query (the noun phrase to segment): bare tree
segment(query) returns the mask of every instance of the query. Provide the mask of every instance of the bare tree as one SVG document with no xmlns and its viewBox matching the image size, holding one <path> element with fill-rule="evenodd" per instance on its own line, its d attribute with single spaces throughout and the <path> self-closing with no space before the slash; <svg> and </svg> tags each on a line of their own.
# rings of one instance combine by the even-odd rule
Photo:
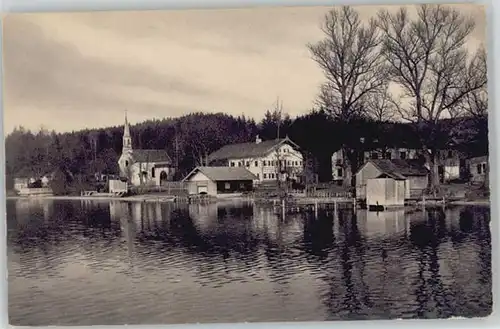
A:
<svg viewBox="0 0 500 329">
<path fill-rule="evenodd" d="M 462 103 L 463 111 L 468 114 L 477 119 L 483 119 L 487 117 L 488 113 L 488 96 L 487 85 L 486 83 L 481 87 L 473 90 L 466 95 Z M 487 59 L 486 50 L 482 45 L 476 53 L 469 66 L 470 71 L 469 75 L 474 76 L 474 75 L 478 76 L 482 79 L 487 76 Z"/>
<path fill-rule="evenodd" d="M 388 91 L 389 87 L 388 84 L 382 88 L 380 92 L 376 94 L 369 94 L 364 103 L 368 117 L 376 121 L 381 123 L 385 122 L 390 121 L 396 118 L 396 106 L 395 106 L 392 94 Z"/>
<path fill-rule="evenodd" d="M 317 43 L 307 45 L 313 58 L 323 70 L 327 81 L 323 85 L 320 92 L 318 102 L 334 119 L 347 123 L 357 118 L 366 116 L 366 109 L 363 105 L 367 97 L 372 94 L 378 94 L 385 83 L 384 68 L 384 62 L 379 50 L 380 42 L 376 21 L 372 19 L 368 24 L 362 24 L 358 13 L 348 5 L 338 9 L 333 9 L 326 16 L 322 28 L 325 38 Z M 344 184 L 350 187 L 352 179 L 352 174 L 357 168 L 357 155 L 347 140 L 342 146 L 343 151 L 346 156 L 343 167 L 345 173 Z"/>
<path fill-rule="evenodd" d="M 401 87 L 402 92 L 395 104 L 401 117 L 415 125 L 422 145 L 422 150 L 431 169 L 429 189 L 435 192 L 439 186 L 438 155 L 440 148 L 445 148 L 451 139 L 452 129 L 443 129 L 442 119 L 448 119 L 448 127 L 453 127 L 453 120 L 461 117 L 463 113 L 460 105 L 467 95 L 487 85 L 486 75 L 476 69 L 476 60 L 469 61 L 465 45 L 468 35 L 473 31 L 475 24 L 472 19 L 464 17 L 459 11 L 440 5 L 419 5 L 417 12 L 417 17 L 413 20 L 406 9 L 402 7 L 397 13 L 392 14 L 385 10 L 378 13 L 378 25 L 383 33 L 382 52 L 389 66 L 389 78 Z"/>
</svg>

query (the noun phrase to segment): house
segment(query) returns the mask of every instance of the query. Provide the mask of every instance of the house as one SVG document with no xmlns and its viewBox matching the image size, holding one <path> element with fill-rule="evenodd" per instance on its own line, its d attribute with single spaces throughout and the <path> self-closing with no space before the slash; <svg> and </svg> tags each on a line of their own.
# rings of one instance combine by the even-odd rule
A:
<svg viewBox="0 0 500 329">
<path fill-rule="evenodd" d="M 288 136 L 282 139 L 278 139 L 263 141 L 257 136 L 255 142 L 233 144 L 227 145 L 209 155 L 209 165 L 214 166 L 239 167 L 245 168 L 255 175 L 257 183 L 271 181 L 291 179 L 296 181 L 301 180 L 304 166 L 304 160 L 299 146 L 289 139 Z"/>
<path fill-rule="evenodd" d="M 363 164 L 370 160 L 384 159 L 388 159 L 415 160 L 420 158 L 420 154 L 417 149 L 402 147 L 396 147 L 394 148 L 372 148 L 372 149 L 363 151 Z M 332 181 L 339 182 L 343 181 L 345 177 L 344 168 L 344 163 L 345 159 L 342 148 L 333 153 L 331 158 L 332 166 Z"/>
<path fill-rule="evenodd" d="M 122 153 L 118 161 L 121 177 L 126 178 L 130 185 L 134 186 L 147 185 L 159 186 L 173 179 L 175 171 L 171 159 L 165 150 L 153 149 L 133 149 L 132 144 L 132 139 L 130 133 L 130 129 L 126 115 L 125 120 L 123 139 Z"/>
<path fill-rule="evenodd" d="M 409 160 L 393 159 L 391 160 L 385 159 L 377 160 L 370 160 L 361 167 L 356 174 L 356 196 L 360 199 L 366 199 L 367 186 L 367 182 L 369 179 L 380 178 L 391 178 L 394 180 L 400 180 L 404 181 L 405 194 L 405 198 L 420 194 L 428 185 L 429 175 L 429 170 L 417 160 Z"/>
<path fill-rule="evenodd" d="M 30 183 L 32 183 L 32 181 L 30 181 L 30 178 L 14 178 L 14 190 L 19 191 L 22 189 L 24 189 L 28 188 Z"/>
<path fill-rule="evenodd" d="M 253 183 L 257 178 L 254 174 L 244 167 L 197 167 L 190 172 L 183 180 L 183 182 L 187 183 L 189 194 L 206 194 L 214 196 L 224 194 L 232 194 L 252 191 L 253 187 Z"/>
<path fill-rule="evenodd" d="M 466 171 L 466 165 L 465 156 L 459 150 L 450 148 L 446 150 L 439 150 L 437 157 L 438 167 L 438 171 L 441 183 L 444 183 L 463 178 L 464 174 Z"/>
<path fill-rule="evenodd" d="M 463 178 L 465 169 L 466 169 L 463 154 L 458 150 L 450 148 L 445 150 L 439 150 L 437 155 L 438 169 L 441 183 L 443 183 Z M 363 164 L 370 160 L 376 160 L 380 159 L 391 160 L 418 160 L 425 161 L 422 151 L 414 148 L 396 147 L 398 148 L 384 148 L 381 147 L 363 151 Z M 332 181 L 343 181 L 345 173 L 343 171 L 344 158 L 341 149 L 332 154 Z M 425 164 L 427 168 L 430 169 L 429 165 Z"/>
<path fill-rule="evenodd" d="M 470 177 L 470 183 L 487 183 L 489 180 L 489 167 L 488 156 L 481 156 L 479 157 L 474 157 L 467 160 L 467 164 Z"/>
</svg>

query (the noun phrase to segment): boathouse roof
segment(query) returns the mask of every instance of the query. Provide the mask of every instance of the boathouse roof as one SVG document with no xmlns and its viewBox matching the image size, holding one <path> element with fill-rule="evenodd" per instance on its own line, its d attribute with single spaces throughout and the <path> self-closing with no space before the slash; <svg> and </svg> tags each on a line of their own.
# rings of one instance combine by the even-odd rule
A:
<svg viewBox="0 0 500 329">
<path fill-rule="evenodd" d="M 428 175 L 429 171 L 426 167 L 421 164 L 418 160 L 384 159 L 379 159 L 377 160 L 370 160 L 366 163 L 371 163 L 385 175 L 395 179 L 405 179 L 410 176 L 424 176 Z M 360 171 L 365 167 L 363 166 Z"/>
<path fill-rule="evenodd" d="M 485 156 L 473 157 L 468 159 L 468 162 L 471 164 L 476 164 L 481 163 L 488 162 L 488 157 L 487 155 L 483 155 Z"/>
<path fill-rule="evenodd" d="M 296 148 L 299 148 L 297 144 L 296 144 L 287 137 L 286 138 L 269 140 L 256 142 L 252 142 L 233 144 L 226 145 L 209 155 L 209 161 L 224 160 L 229 159 L 233 159 L 256 158 L 268 155 L 272 151 L 277 147 L 282 144 L 287 143 Z"/>
<path fill-rule="evenodd" d="M 132 155 L 133 159 L 137 162 L 171 162 L 171 159 L 165 150 L 157 149 L 134 149 Z"/>
<path fill-rule="evenodd" d="M 200 172 L 207 176 L 210 180 L 215 181 L 235 181 L 256 180 L 257 178 L 256 176 L 244 167 L 195 167 L 182 181 L 187 181 L 197 173 Z"/>
</svg>

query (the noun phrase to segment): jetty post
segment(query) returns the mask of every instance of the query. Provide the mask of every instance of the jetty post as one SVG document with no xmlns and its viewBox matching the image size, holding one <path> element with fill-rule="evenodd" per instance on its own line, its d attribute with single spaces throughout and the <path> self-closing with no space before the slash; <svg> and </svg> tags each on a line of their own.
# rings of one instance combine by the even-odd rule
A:
<svg viewBox="0 0 500 329">
<path fill-rule="evenodd" d="M 315 199 L 314 209 L 315 211 L 315 216 L 317 220 L 318 214 L 318 201 L 319 200 Z"/>
<path fill-rule="evenodd" d="M 283 221 L 285 219 L 286 209 L 286 201 L 284 197 L 282 200 L 282 217 Z"/>
</svg>

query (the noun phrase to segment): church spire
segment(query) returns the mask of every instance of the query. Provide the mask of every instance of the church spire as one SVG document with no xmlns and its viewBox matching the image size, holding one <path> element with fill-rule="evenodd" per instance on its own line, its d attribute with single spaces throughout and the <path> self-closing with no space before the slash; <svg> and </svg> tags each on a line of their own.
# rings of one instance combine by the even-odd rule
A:
<svg viewBox="0 0 500 329">
<path fill-rule="evenodd" d="M 132 144 L 131 140 L 130 129 L 127 117 L 127 111 L 125 111 L 125 120 L 124 129 L 123 140 L 122 153 L 126 153 L 132 151 Z"/>
<path fill-rule="evenodd" d="M 130 129 L 127 118 L 127 112 L 125 109 L 125 118 L 124 133 L 124 137 L 130 137 Z"/>
</svg>

